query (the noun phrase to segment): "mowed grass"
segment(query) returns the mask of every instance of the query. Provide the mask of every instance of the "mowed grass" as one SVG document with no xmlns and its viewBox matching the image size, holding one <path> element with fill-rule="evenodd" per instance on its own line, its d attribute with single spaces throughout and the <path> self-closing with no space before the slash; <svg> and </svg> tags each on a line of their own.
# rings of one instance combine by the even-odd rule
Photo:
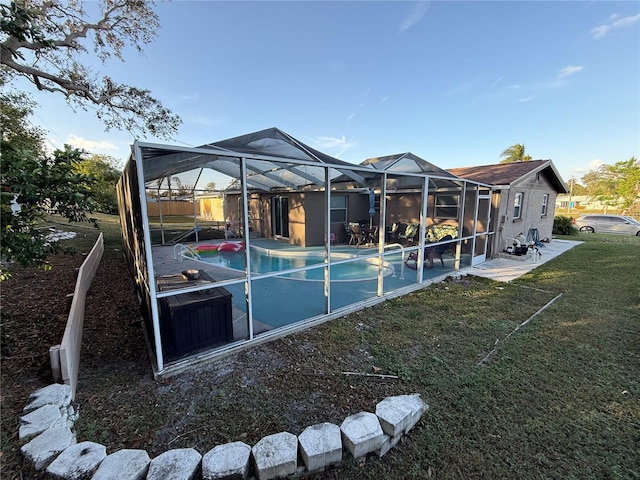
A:
<svg viewBox="0 0 640 480">
<path fill-rule="evenodd" d="M 391 314 L 371 332 L 371 341 L 382 355 L 378 362 L 396 369 L 429 404 L 430 409 L 400 449 L 392 452 L 390 460 L 358 471 L 358 478 L 496 478 L 629 479 L 640 477 L 640 238 L 582 235 L 577 238 L 586 242 L 507 286 L 477 279 L 470 285 L 445 283 L 391 302 L 384 308 Z M 491 338 L 505 338 L 505 333 L 561 292 L 562 296 L 503 343 L 498 340 L 496 353 L 485 363 L 477 365 L 486 350 L 493 347 Z"/>
</svg>

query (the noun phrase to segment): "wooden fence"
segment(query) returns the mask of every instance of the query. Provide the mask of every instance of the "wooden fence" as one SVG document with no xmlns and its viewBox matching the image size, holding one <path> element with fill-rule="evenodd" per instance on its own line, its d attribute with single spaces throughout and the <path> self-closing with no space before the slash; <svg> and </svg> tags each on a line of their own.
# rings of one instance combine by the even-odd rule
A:
<svg viewBox="0 0 640 480">
<path fill-rule="evenodd" d="M 160 209 L 163 216 L 171 216 L 194 215 L 194 202 L 162 201 L 161 210 L 159 202 L 151 202 L 147 203 L 147 211 L 149 216 L 155 217 L 160 215 Z M 200 203 L 195 203 L 195 214 L 200 215 Z"/>
<path fill-rule="evenodd" d="M 63 382 L 71 387 L 72 398 L 75 398 L 78 375 L 86 298 L 86 294 L 90 286 L 102 257 L 104 246 L 102 233 L 86 259 L 80 267 L 66 326 L 61 344 L 50 348 L 49 352 L 54 380 Z"/>
</svg>

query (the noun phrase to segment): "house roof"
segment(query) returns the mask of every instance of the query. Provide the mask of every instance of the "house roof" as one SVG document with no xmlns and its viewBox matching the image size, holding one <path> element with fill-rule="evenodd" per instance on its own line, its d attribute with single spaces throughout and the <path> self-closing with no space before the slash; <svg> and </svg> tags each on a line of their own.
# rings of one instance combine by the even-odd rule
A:
<svg viewBox="0 0 640 480">
<path fill-rule="evenodd" d="M 520 181 L 533 174 L 541 172 L 547 177 L 558 193 L 567 193 L 568 191 L 565 184 L 551 160 L 533 160 L 533 161 L 505 163 L 455 168 L 446 170 L 452 174 L 459 177 L 495 186 L 502 186 L 504 187 L 519 183 Z"/>
</svg>

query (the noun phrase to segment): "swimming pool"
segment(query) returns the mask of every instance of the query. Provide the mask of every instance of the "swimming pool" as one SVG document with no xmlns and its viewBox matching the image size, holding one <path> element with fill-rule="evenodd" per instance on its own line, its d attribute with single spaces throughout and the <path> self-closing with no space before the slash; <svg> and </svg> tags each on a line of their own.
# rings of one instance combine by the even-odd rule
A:
<svg viewBox="0 0 640 480">
<path fill-rule="evenodd" d="M 297 252 L 293 253 L 268 250 L 257 247 L 250 247 L 250 257 L 252 272 L 257 274 L 268 273 L 312 266 L 320 267 L 307 270 L 285 274 L 281 277 L 298 280 L 315 281 L 324 281 L 324 275 L 323 261 L 324 255 L 319 253 Z M 331 265 L 331 281 L 342 281 L 346 282 L 376 280 L 378 275 L 379 263 L 377 259 L 367 259 L 360 261 Z M 245 271 L 245 257 L 244 252 L 200 252 L 200 261 L 223 268 Z M 388 262 L 383 262 L 383 276 L 392 275 L 395 268 Z M 333 260 L 345 260 L 354 257 L 352 255 L 340 254 L 333 254 Z"/>
</svg>

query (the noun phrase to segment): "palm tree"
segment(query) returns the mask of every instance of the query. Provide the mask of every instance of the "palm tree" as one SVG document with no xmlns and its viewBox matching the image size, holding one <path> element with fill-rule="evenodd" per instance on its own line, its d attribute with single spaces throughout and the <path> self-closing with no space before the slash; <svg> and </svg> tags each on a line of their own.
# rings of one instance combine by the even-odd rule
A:
<svg viewBox="0 0 640 480">
<path fill-rule="evenodd" d="M 525 154 L 525 148 L 524 144 L 516 144 L 503 151 L 501 155 L 502 159 L 499 163 L 510 163 L 527 161 L 531 161 L 532 157 Z"/>
</svg>

